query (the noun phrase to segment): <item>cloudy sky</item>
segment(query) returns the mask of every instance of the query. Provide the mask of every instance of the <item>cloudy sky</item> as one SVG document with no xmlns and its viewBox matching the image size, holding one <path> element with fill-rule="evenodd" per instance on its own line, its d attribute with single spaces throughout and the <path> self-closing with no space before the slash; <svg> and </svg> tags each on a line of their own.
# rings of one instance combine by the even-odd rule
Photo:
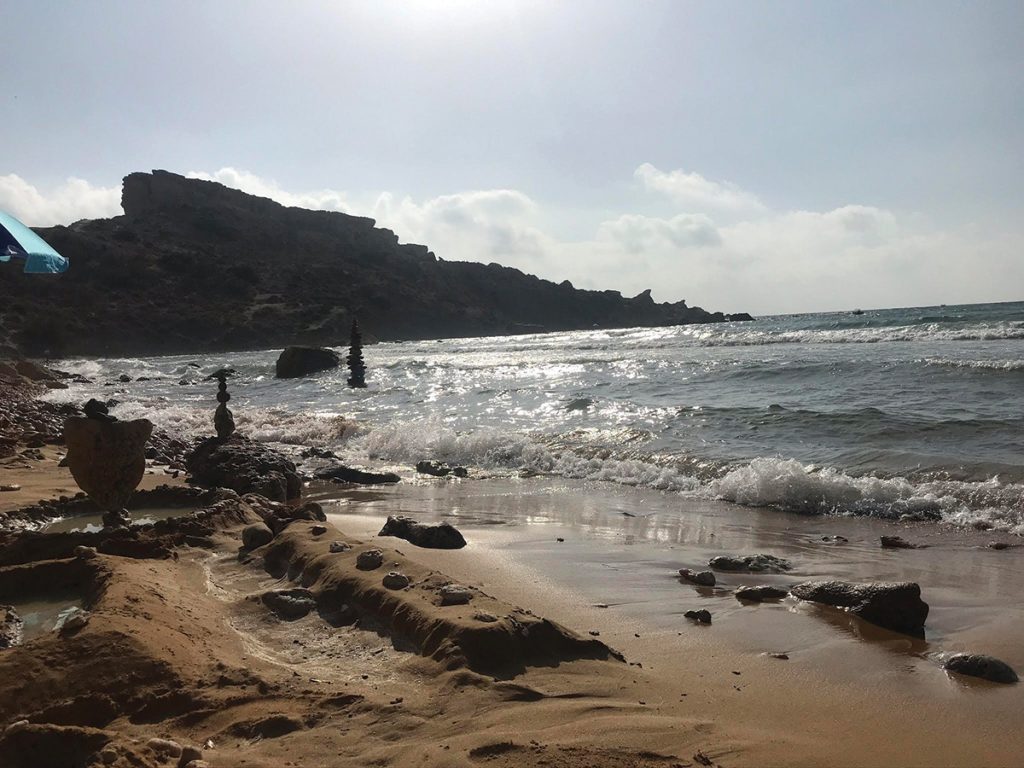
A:
<svg viewBox="0 0 1024 768">
<path fill-rule="evenodd" d="M 443 259 L 504 263 L 556 280 L 632 294 L 651 287 L 656 300 L 685 300 L 712 309 L 761 313 L 1024 299 L 1024 3 L 1014 2 L 687 2 L 683 0 L 460 0 L 245 2 L 6 0 L 0 88 L 0 207 L 37 226 L 119 214 L 120 178 L 132 171 L 160 168 L 218 181 L 289 204 L 371 215 L 406 241 L 426 243 Z"/>
</svg>

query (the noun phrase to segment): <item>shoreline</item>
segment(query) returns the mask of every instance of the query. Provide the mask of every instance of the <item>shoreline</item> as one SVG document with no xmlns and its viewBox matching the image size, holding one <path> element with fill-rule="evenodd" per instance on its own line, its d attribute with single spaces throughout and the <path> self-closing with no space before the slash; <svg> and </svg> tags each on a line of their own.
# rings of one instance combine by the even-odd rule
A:
<svg viewBox="0 0 1024 768">
<path fill-rule="evenodd" d="M 1024 670 L 1024 612 L 1016 598 L 1024 589 L 1019 536 L 927 523 L 907 523 L 867 517 L 804 516 L 601 482 L 542 477 L 420 481 L 353 489 L 311 482 L 303 499 L 321 504 L 329 520 L 317 550 L 299 542 L 314 530 L 303 520 L 286 529 L 293 563 L 306 564 L 334 537 L 396 553 L 396 565 L 475 588 L 483 597 L 563 625 L 574 637 L 601 642 L 624 654 L 625 662 L 568 659 L 475 683 L 410 647 L 403 635 L 387 628 L 388 616 L 369 613 L 366 628 L 340 627 L 313 615 L 296 622 L 278 620 L 258 608 L 261 592 L 308 586 L 302 568 L 277 575 L 272 562 L 236 554 L 242 517 L 227 519 L 163 561 L 99 554 L 118 589 L 93 606 L 97 630 L 114 626 L 143 643 L 142 654 L 169 663 L 194 701 L 205 700 L 203 671 L 213 659 L 264 681 L 274 694 L 191 728 L 177 716 L 154 728 L 116 719 L 104 727 L 130 751 L 153 735 L 200 742 L 209 733 L 220 746 L 208 755 L 212 765 L 276 766 L 297 758 L 302 765 L 406 764 L 412 759 L 434 766 L 521 765 L 545 758 L 551 766 L 614 768 L 702 764 L 697 754 L 717 765 L 1016 765 L 1024 751 L 1024 735 L 1015 725 L 1024 700 L 1022 685 L 1003 686 L 946 673 L 937 655 L 959 651 L 988 653 Z M 888 632 L 836 611 L 793 599 L 750 606 L 734 598 L 735 586 L 759 584 L 782 586 L 828 577 L 854 581 L 916 580 L 930 609 L 926 641 Z M 0 513 L 46 498 L 75 495 L 70 472 L 57 466 L 61 449 L 48 444 L 39 460 L 15 456 L 0 467 L 18 473 L 22 490 L 0 493 Z M 703 570 L 712 555 L 762 553 L 787 557 L 795 567 L 788 574 L 718 574 L 719 585 L 709 590 L 679 580 L 677 569 Z M 388 514 L 456 524 L 470 543 L 462 550 L 429 550 L 377 534 Z M 329 722 L 342 730 L 327 737 L 316 717 L 287 735 L 251 738 L 252 723 L 279 716 L 301 722 L 321 700 L 354 695 L 368 704 Z M 44 642 L 63 675 L 46 688 L 66 698 L 75 669 L 53 637 Z M 894 533 L 926 548 L 885 551 L 877 539 Z M 150 466 L 140 488 L 185 481 Z M 681 614 L 701 607 L 712 611 L 712 626 L 695 625 Z M 122 600 L 149 591 L 141 614 Z M 145 537 L 181 525 L 173 520 L 133 535 Z M 544 693 L 520 701 L 508 686 Z M 208 659 L 184 650 L 190 642 L 201 642 Z M 117 698 L 133 690 L 120 683 L 108 694 Z M 191 639 L 167 647 L 163 634 Z M 993 538 L 1011 546 L 999 551 L 986 546 Z M 21 567 L 0 567 L 0 582 Z M 823 536 L 842 536 L 842 543 L 825 543 Z"/>
</svg>

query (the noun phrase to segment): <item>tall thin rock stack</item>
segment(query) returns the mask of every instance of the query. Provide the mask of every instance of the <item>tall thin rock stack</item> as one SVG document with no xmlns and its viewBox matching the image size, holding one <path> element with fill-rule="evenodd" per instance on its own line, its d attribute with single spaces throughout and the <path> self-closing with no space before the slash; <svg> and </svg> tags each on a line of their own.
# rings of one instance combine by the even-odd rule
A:
<svg viewBox="0 0 1024 768">
<path fill-rule="evenodd" d="M 362 354 L 362 338 L 357 321 L 353 320 L 350 337 L 350 351 L 346 358 L 346 362 L 350 372 L 350 376 L 347 383 L 351 388 L 365 388 L 365 366 Z"/>
</svg>

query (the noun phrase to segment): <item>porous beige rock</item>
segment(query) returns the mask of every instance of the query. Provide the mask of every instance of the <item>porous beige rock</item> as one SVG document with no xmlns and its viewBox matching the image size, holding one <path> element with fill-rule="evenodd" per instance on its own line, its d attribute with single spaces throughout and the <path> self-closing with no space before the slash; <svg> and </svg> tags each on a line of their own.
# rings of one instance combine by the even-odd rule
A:
<svg viewBox="0 0 1024 768">
<path fill-rule="evenodd" d="M 68 466 L 77 484 L 104 510 L 119 510 L 123 508 L 142 479 L 145 469 L 145 445 L 153 430 L 153 424 L 147 419 L 128 421 L 107 421 L 73 416 L 64 422 L 64 435 L 68 450 Z"/>
</svg>

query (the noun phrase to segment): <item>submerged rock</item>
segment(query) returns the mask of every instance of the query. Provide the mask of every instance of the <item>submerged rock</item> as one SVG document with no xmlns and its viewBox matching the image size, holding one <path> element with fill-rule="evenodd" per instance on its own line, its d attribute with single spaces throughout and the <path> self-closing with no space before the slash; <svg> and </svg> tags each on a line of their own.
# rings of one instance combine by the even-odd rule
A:
<svg viewBox="0 0 1024 768">
<path fill-rule="evenodd" d="M 709 560 L 709 567 L 719 570 L 739 572 L 783 572 L 791 570 L 792 566 L 788 560 L 769 554 L 757 554 L 739 557 L 731 556 L 717 556 Z"/>
<path fill-rule="evenodd" d="M 880 536 L 880 543 L 882 548 L 905 549 L 914 549 L 927 547 L 927 545 L 914 544 L 905 540 L 899 536 Z"/>
<path fill-rule="evenodd" d="M 362 484 L 390 484 L 399 482 L 401 478 L 395 473 L 377 473 L 360 470 L 340 465 L 322 469 L 315 472 L 315 477 L 322 479 L 327 479 L 339 482 Z"/>
<path fill-rule="evenodd" d="M 466 541 L 460 532 L 453 526 L 446 522 L 433 525 L 423 524 L 410 517 L 398 516 L 390 516 L 377 536 L 392 536 L 404 539 L 417 546 L 424 548 L 451 549 L 458 549 L 466 546 Z"/>
<path fill-rule="evenodd" d="M 320 347 L 296 346 L 290 346 L 281 352 L 276 363 L 275 372 L 277 378 L 294 378 L 325 370 L 333 369 L 340 365 L 340 356 L 332 350 Z"/>
<path fill-rule="evenodd" d="M 0 649 L 4 649 L 19 645 L 23 642 L 23 621 L 13 606 L 7 605 L 0 605 Z"/>
<path fill-rule="evenodd" d="M 712 587 L 716 585 L 716 577 L 712 572 L 708 571 L 697 572 L 687 568 L 683 568 L 678 571 L 679 575 L 684 579 L 698 585 Z"/>
<path fill-rule="evenodd" d="M 992 682 L 1008 684 L 1016 683 L 1019 679 L 1015 671 L 1008 664 L 988 655 L 959 653 L 947 659 L 943 664 L 943 668 L 950 672 L 981 678 Z"/>
<path fill-rule="evenodd" d="M 275 591 L 264 593 L 261 597 L 262 602 L 280 618 L 287 620 L 296 620 L 305 616 L 316 608 L 316 600 L 308 589 L 297 588 L 295 589 Z"/>
<path fill-rule="evenodd" d="M 838 581 L 817 581 L 796 585 L 790 591 L 795 597 L 841 608 L 877 626 L 917 637 L 924 637 L 924 625 L 930 607 L 922 600 L 919 584 L 911 582 L 882 583 L 868 583 L 860 584 Z"/>
<path fill-rule="evenodd" d="M 712 615 L 708 610 L 704 609 L 698 610 L 689 610 L 684 613 L 684 617 L 692 620 L 698 623 L 710 625 L 712 622 Z"/>
<path fill-rule="evenodd" d="M 785 598 L 789 594 L 788 590 L 769 585 L 760 585 L 756 586 L 742 586 L 736 589 L 734 594 L 736 598 L 742 601 L 753 602 L 762 602 L 768 600 L 776 600 Z"/>
</svg>

